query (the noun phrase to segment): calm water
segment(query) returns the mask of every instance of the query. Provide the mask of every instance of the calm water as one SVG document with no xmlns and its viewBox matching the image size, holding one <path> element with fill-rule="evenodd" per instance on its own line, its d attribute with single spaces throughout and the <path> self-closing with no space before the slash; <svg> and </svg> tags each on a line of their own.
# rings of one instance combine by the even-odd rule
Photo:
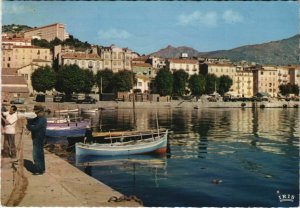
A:
<svg viewBox="0 0 300 208">
<path fill-rule="evenodd" d="M 177 108 L 175 109 L 158 109 L 158 115 L 160 126 L 174 131 L 169 140 L 170 152 L 165 156 L 160 158 L 149 156 L 136 156 L 128 158 L 105 159 L 97 158 L 78 158 L 77 166 L 88 174 L 126 195 L 135 195 L 143 201 L 145 206 L 185 206 L 299 206 L 299 109 L 209 109 L 197 110 L 193 109 L 187 110 Z M 116 110 L 114 111 L 104 111 L 92 117 L 94 125 L 103 130 L 115 129 L 120 130 L 133 129 L 132 111 L 128 110 Z M 136 110 L 138 129 L 156 128 L 155 110 Z M 277 191 L 295 196 L 294 202 L 279 202 Z M 91 166 L 86 166 L 85 162 L 93 162 Z M 218 184 L 214 184 L 213 180 L 218 181 L 223 180 Z"/>
</svg>

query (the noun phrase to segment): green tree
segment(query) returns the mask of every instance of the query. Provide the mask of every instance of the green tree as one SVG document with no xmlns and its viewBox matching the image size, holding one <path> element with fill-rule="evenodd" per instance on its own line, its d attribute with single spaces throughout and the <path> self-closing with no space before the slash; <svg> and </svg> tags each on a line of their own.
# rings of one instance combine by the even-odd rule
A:
<svg viewBox="0 0 300 208">
<path fill-rule="evenodd" d="M 119 92 L 130 91 L 133 87 L 133 79 L 134 77 L 131 71 L 125 70 L 121 70 L 123 71 L 120 71 L 115 74 L 114 75 L 112 79 L 113 81 L 113 88 L 115 92 Z"/>
<path fill-rule="evenodd" d="M 33 89 L 38 92 L 46 92 L 47 90 L 51 90 L 55 87 L 56 79 L 56 74 L 53 69 L 48 66 L 44 66 L 46 67 L 41 67 L 37 69 L 33 72 L 31 76 L 32 84 Z"/>
<path fill-rule="evenodd" d="M 175 71 L 173 74 L 174 81 L 173 86 L 173 93 L 180 96 L 183 96 L 185 92 L 186 84 L 188 80 L 189 75 L 188 74 L 188 73 L 181 69 L 182 70 Z"/>
<path fill-rule="evenodd" d="M 173 91 L 173 82 L 174 82 L 173 78 L 173 74 L 167 69 L 161 69 L 157 74 L 156 79 L 155 77 L 155 82 L 157 87 L 158 93 L 162 96 L 171 95 Z"/>
<path fill-rule="evenodd" d="M 233 83 L 232 79 L 228 76 L 227 75 L 223 75 L 219 78 L 219 82 L 218 93 L 223 96 L 226 92 L 228 92 Z"/>
<path fill-rule="evenodd" d="M 283 84 L 279 86 L 280 93 L 285 96 L 289 94 L 293 94 L 298 95 L 299 93 L 299 86 L 297 84 L 293 84 L 290 83 L 286 84 L 285 85 Z"/>
<path fill-rule="evenodd" d="M 40 39 L 32 39 L 31 41 L 32 45 L 37 46 L 44 48 L 49 48 L 50 50 L 51 46 L 50 44 L 47 40 L 43 39 L 39 40 Z"/>
<path fill-rule="evenodd" d="M 211 94 L 216 91 L 218 91 L 219 81 L 218 77 L 216 75 L 212 74 L 207 74 L 206 76 L 205 74 L 205 79 L 206 83 L 205 88 L 205 93 L 207 94 Z"/>
<path fill-rule="evenodd" d="M 75 93 L 86 92 L 84 93 L 90 92 L 93 85 L 90 83 L 92 83 L 94 79 L 91 72 L 86 72 L 89 70 L 83 69 L 82 69 L 78 66 L 74 64 L 72 65 L 66 65 L 61 67 L 58 72 L 57 79 L 56 90 L 60 91 L 61 92 L 65 92 L 66 95 L 71 95 L 74 91 Z"/>
<path fill-rule="evenodd" d="M 195 74 L 191 76 L 188 82 L 190 90 L 191 90 L 192 94 L 192 95 L 199 96 L 203 94 L 204 94 L 205 90 L 205 79 L 203 75 L 199 74 L 200 75 Z"/>
<path fill-rule="evenodd" d="M 101 78 L 102 80 L 102 92 L 107 93 L 111 93 L 113 90 L 113 77 L 114 75 L 112 71 L 108 69 L 106 69 L 102 71 L 98 71 L 96 75 L 96 80 L 95 80 L 97 85 L 100 91 L 101 87 Z"/>
<path fill-rule="evenodd" d="M 90 93 L 92 88 L 95 84 L 95 77 L 92 71 L 93 70 L 83 69 L 83 79 L 85 80 L 84 83 L 85 83 L 83 87 L 82 92 L 86 93 Z"/>
</svg>

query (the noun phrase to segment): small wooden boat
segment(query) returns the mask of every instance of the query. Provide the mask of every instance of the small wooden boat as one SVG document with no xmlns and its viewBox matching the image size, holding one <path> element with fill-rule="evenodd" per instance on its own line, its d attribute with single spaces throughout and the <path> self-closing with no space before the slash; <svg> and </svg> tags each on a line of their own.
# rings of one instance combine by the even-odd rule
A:
<svg viewBox="0 0 300 208">
<path fill-rule="evenodd" d="M 81 109 L 81 112 L 86 114 L 95 113 L 98 111 L 98 108 L 94 108 L 96 109 Z"/>
<path fill-rule="evenodd" d="M 62 117 L 48 117 L 47 119 L 47 123 L 51 125 L 53 123 L 65 123 L 70 122 L 70 118 L 68 117 L 64 117 L 60 116 Z"/>
<path fill-rule="evenodd" d="M 59 110 L 55 110 L 53 111 L 55 115 L 56 114 L 63 114 L 66 113 L 64 114 L 71 113 L 78 113 L 79 111 L 79 109 L 63 109 Z"/>
<path fill-rule="evenodd" d="M 94 143 L 90 144 L 82 143 L 76 143 L 75 146 L 76 151 L 76 155 L 84 155 L 107 156 L 114 156 L 127 155 L 142 154 L 151 153 L 162 154 L 166 153 L 167 149 L 167 144 L 168 130 L 163 132 L 149 133 L 140 133 L 128 134 L 121 136 L 109 137 L 103 138 L 111 143 Z"/>
<path fill-rule="evenodd" d="M 86 129 L 89 126 L 91 126 L 91 121 L 90 119 L 86 119 L 84 120 L 73 122 L 73 121 L 65 123 L 47 123 L 46 134 L 46 136 L 51 137 L 80 137 L 85 135 Z"/>
</svg>

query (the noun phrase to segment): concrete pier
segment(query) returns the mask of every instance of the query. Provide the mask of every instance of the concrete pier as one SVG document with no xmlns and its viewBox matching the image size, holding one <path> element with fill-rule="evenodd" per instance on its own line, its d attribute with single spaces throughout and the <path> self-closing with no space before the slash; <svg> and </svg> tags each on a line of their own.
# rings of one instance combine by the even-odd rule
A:
<svg viewBox="0 0 300 208">
<path fill-rule="evenodd" d="M 1 163 L 1 206 L 33 206 L 38 207 L 47 206 L 74 207 L 87 206 L 101 207 L 105 206 L 114 207 L 118 206 L 135 207 L 142 206 L 135 201 L 107 202 L 113 196 L 120 197 L 122 194 L 93 178 L 87 175 L 67 162 L 55 155 L 45 150 L 46 172 L 40 176 L 33 175 L 30 171 L 32 167 L 32 146 L 31 135 L 22 128 L 25 124 L 25 120 L 19 120 L 16 137 L 17 153 L 17 159 L 2 158 Z M 2 144 L 3 142 L 3 134 L 2 136 Z"/>
</svg>

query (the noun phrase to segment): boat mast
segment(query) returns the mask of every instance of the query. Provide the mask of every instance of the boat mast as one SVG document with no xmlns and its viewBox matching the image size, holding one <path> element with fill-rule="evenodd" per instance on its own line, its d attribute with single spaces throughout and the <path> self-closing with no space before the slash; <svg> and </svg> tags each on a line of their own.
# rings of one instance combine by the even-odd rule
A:
<svg viewBox="0 0 300 208">
<path fill-rule="evenodd" d="M 132 78 L 132 91 L 133 99 L 132 97 L 133 111 L 133 120 L 134 124 L 133 124 L 135 131 L 137 128 L 136 121 L 135 106 L 135 99 L 134 84 L 134 76 L 135 78 L 134 74 L 133 69 L 131 66 Z"/>
</svg>

